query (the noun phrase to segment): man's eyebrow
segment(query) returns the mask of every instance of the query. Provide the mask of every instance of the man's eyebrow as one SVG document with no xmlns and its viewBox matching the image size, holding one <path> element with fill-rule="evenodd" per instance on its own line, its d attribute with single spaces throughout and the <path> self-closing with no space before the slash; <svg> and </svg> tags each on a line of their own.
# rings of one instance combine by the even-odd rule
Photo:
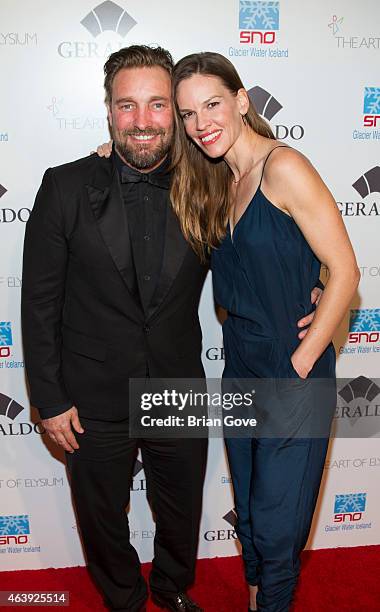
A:
<svg viewBox="0 0 380 612">
<path fill-rule="evenodd" d="M 216 95 L 209 97 L 209 98 L 202 102 L 202 104 L 206 104 L 208 103 L 215 98 L 222 98 L 222 96 L 220 95 Z M 181 113 L 182 112 L 187 112 L 193 110 L 191 109 L 179 109 Z"/>
<path fill-rule="evenodd" d="M 115 100 L 116 105 L 117 104 L 124 103 L 128 103 L 135 102 L 135 99 L 132 97 L 122 97 Z M 156 101 L 169 101 L 170 99 L 169 97 L 165 96 L 151 96 L 153 97 L 149 98 L 149 102 Z"/>
</svg>

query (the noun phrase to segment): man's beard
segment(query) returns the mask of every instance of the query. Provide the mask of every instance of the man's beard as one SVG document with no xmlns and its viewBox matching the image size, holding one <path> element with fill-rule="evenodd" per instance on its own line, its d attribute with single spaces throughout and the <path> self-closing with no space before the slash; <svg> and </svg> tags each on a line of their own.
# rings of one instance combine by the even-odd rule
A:
<svg viewBox="0 0 380 612">
<path fill-rule="evenodd" d="M 133 167 L 139 170 L 145 170 L 153 167 L 163 160 L 171 148 L 173 135 L 172 131 L 169 132 L 163 129 L 148 129 L 144 130 L 122 130 L 119 135 L 114 135 L 115 148 L 125 161 Z M 132 145 L 128 143 L 128 137 L 135 135 L 160 135 L 159 142 L 152 150 L 150 143 L 139 143 L 135 141 Z"/>
</svg>

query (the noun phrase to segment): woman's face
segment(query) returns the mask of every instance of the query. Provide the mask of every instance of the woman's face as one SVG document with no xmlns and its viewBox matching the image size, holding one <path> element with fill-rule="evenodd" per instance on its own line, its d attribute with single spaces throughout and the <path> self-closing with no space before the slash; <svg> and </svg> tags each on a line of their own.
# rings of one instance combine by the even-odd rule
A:
<svg viewBox="0 0 380 612">
<path fill-rule="evenodd" d="M 240 134 L 243 126 L 242 117 L 248 110 L 248 99 L 245 90 L 239 90 L 235 96 L 226 88 L 218 77 L 199 74 L 195 74 L 179 83 L 176 97 L 179 110 L 187 134 L 202 150 L 205 154 L 212 158 L 224 157 L 236 141 Z"/>
</svg>

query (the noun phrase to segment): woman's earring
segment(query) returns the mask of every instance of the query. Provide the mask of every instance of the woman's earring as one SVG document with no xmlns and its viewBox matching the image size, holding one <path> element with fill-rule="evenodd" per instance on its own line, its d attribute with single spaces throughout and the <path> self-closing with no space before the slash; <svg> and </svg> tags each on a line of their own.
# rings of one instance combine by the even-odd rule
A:
<svg viewBox="0 0 380 612">
<path fill-rule="evenodd" d="M 247 125 L 247 122 L 246 115 L 241 115 L 242 119 L 244 125 Z"/>
</svg>

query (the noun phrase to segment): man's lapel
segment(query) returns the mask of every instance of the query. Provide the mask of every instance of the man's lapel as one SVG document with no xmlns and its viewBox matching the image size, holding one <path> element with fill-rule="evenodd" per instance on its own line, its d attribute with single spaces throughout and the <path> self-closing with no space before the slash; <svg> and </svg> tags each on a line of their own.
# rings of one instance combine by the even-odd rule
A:
<svg viewBox="0 0 380 612">
<path fill-rule="evenodd" d="M 168 206 L 166 218 L 165 240 L 164 245 L 163 262 L 158 284 L 155 290 L 151 301 L 148 308 L 148 316 L 151 317 L 158 309 L 163 302 L 171 287 L 182 265 L 185 256 L 188 251 L 189 247 L 181 231 L 179 221 L 172 208 L 168 197 Z"/>
<path fill-rule="evenodd" d="M 130 292 L 139 304 L 136 292 L 136 281 L 131 248 L 127 215 L 123 201 L 117 170 L 110 159 L 101 159 L 92 183 L 86 186 L 89 201 L 101 235 L 105 244 L 108 249 L 117 269 L 122 277 Z"/>
</svg>

